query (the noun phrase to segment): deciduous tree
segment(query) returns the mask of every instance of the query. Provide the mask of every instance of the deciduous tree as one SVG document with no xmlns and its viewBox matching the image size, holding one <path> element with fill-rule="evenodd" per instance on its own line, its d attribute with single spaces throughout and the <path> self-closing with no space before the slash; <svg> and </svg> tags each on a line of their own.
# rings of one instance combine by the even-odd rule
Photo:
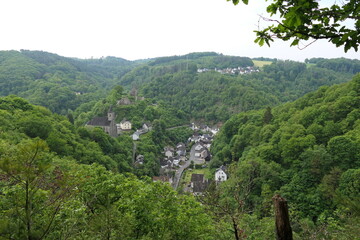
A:
<svg viewBox="0 0 360 240">
<path fill-rule="evenodd" d="M 338 47 L 343 45 L 345 53 L 350 49 L 357 51 L 360 43 L 360 3 L 358 0 L 336 1 L 330 6 L 325 6 L 324 1 L 310 0 L 305 1 L 291 0 L 276 0 L 267 6 L 267 11 L 271 17 L 278 15 L 281 19 L 262 18 L 273 23 L 264 29 L 255 31 L 257 35 L 255 42 L 262 46 L 265 43 L 270 46 L 270 43 L 275 37 L 285 41 L 292 40 L 291 46 L 298 45 L 300 40 L 307 40 L 311 39 L 315 40 L 322 39 L 326 39 Z M 241 0 L 231 0 L 236 6 Z M 242 0 L 243 3 L 248 4 L 249 0 Z"/>
</svg>

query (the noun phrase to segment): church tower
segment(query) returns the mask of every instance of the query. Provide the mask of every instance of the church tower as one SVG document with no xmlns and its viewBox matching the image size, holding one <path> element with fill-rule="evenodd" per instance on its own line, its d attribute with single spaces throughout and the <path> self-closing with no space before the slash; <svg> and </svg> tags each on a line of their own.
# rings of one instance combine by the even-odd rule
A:
<svg viewBox="0 0 360 240">
<path fill-rule="evenodd" d="M 113 137 L 117 137 L 117 129 L 115 121 L 116 117 L 115 111 L 114 113 L 112 110 L 112 106 L 110 106 L 109 110 L 107 115 L 109 123 L 109 135 Z"/>
</svg>

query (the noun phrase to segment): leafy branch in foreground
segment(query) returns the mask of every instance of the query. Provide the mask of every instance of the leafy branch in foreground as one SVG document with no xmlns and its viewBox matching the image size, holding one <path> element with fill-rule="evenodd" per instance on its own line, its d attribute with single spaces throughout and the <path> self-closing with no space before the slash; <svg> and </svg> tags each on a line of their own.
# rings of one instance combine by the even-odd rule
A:
<svg viewBox="0 0 360 240">
<path fill-rule="evenodd" d="M 286 0 L 276 0 L 267 7 L 267 12 L 272 16 L 278 14 L 280 20 L 278 20 L 261 17 L 265 21 L 273 22 L 275 23 L 261 30 L 255 31 L 257 36 L 255 42 L 261 46 L 265 43 L 270 47 L 270 42 L 277 38 L 285 41 L 292 40 L 291 46 L 298 46 L 301 40 L 312 40 L 326 39 L 338 47 L 343 46 L 345 52 L 351 49 L 358 51 L 358 47 L 360 43 L 360 4 L 359 0 L 337 1 L 331 6 L 327 7 L 321 7 L 321 1 L 312 0 L 308 1 Z M 239 0 L 232 0 L 235 6 L 239 3 Z M 243 3 L 248 4 L 248 0 L 242 0 Z"/>
</svg>

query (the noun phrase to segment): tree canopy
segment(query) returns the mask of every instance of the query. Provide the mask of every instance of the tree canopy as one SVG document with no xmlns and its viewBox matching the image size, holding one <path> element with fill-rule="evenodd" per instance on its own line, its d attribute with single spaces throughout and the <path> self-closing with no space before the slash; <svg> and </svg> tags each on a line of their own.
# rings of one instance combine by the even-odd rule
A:
<svg viewBox="0 0 360 240">
<path fill-rule="evenodd" d="M 325 1 L 311 0 L 306 1 L 288 0 L 275 0 L 268 5 L 267 10 L 271 17 L 278 15 L 279 19 L 263 19 L 275 23 L 262 30 L 255 31 L 257 35 L 255 42 L 262 46 L 265 43 L 270 46 L 270 42 L 276 37 L 285 41 L 292 40 L 291 46 L 299 45 L 299 40 L 310 40 L 326 39 L 338 47 L 343 45 L 345 53 L 350 49 L 357 51 L 360 43 L 360 2 L 357 0 L 335 1 L 331 6 L 325 6 Z M 235 5 L 239 3 L 239 0 L 231 0 Z M 248 4 L 248 0 L 242 0 L 243 3 Z"/>
</svg>

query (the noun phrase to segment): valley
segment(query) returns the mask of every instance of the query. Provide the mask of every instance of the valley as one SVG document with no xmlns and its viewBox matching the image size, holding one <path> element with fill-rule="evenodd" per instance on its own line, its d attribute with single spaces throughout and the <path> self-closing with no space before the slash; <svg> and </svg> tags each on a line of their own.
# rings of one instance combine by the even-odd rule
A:
<svg viewBox="0 0 360 240">
<path fill-rule="evenodd" d="M 360 123 L 360 60 L 308 58 L 305 63 L 286 60 L 240 57 L 208 52 L 133 61 L 112 57 L 97 59 L 85 59 L 66 58 L 46 51 L 0 51 L 0 239 L 23 239 L 30 235 L 35 239 L 83 239 L 233 239 L 234 230 L 245 233 L 249 239 L 274 239 L 272 196 L 279 194 L 287 199 L 292 220 L 294 239 L 312 239 L 315 232 L 323 239 L 352 239 L 358 232 L 359 211 Z"/>
</svg>

